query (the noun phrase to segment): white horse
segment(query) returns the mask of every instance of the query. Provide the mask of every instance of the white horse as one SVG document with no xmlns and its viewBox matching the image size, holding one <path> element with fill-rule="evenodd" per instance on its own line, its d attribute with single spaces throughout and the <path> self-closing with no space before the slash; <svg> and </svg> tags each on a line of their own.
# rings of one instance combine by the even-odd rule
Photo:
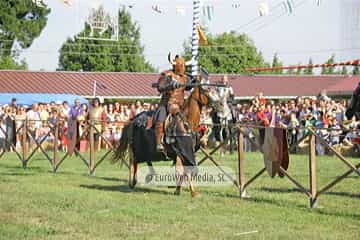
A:
<svg viewBox="0 0 360 240">
<path fill-rule="evenodd" d="M 221 143 L 230 139 L 231 139 L 229 122 L 233 119 L 231 108 L 228 103 L 229 98 L 233 95 L 233 92 L 231 87 L 216 87 L 214 96 L 215 95 L 219 104 L 216 110 L 216 114 L 217 120 L 215 122 L 220 125 L 215 127 L 219 132 L 218 133 L 219 139 L 218 139 Z M 222 150 L 225 151 L 225 149 Z"/>
</svg>

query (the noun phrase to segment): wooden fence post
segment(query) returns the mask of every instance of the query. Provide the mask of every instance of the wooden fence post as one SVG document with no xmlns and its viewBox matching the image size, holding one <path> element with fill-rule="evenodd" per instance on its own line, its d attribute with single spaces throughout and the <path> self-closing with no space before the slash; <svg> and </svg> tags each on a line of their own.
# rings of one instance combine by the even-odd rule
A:
<svg viewBox="0 0 360 240">
<path fill-rule="evenodd" d="M 244 137 L 243 132 L 241 126 L 240 129 L 238 136 L 238 158 L 239 176 L 240 198 L 242 198 L 246 197 L 246 192 L 244 188 L 245 184 L 244 162 Z"/>
<path fill-rule="evenodd" d="M 58 152 L 58 148 L 59 132 L 59 122 L 56 122 L 54 130 L 55 131 L 54 134 L 54 142 L 53 147 L 54 147 L 53 164 L 53 172 L 55 173 L 57 170 L 57 166 L 59 159 Z"/>
<path fill-rule="evenodd" d="M 28 123 L 26 118 L 25 121 L 23 123 L 22 139 L 22 164 L 24 169 L 26 169 L 27 165 L 27 160 L 26 162 L 27 156 L 28 147 L 27 136 L 27 129 Z"/>
<path fill-rule="evenodd" d="M 94 132 L 94 128 L 93 123 L 90 119 L 89 125 L 90 124 L 89 136 L 90 154 L 90 161 L 89 165 L 90 175 L 92 176 L 94 175 L 95 159 L 95 147 Z"/>
<path fill-rule="evenodd" d="M 311 132 L 310 136 L 309 145 L 309 170 L 310 190 L 311 194 L 310 203 L 310 207 L 313 208 L 317 208 L 317 186 L 316 179 L 317 181 L 316 172 L 316 140 L 315 142 L 316 137 Z"/>
</svg>

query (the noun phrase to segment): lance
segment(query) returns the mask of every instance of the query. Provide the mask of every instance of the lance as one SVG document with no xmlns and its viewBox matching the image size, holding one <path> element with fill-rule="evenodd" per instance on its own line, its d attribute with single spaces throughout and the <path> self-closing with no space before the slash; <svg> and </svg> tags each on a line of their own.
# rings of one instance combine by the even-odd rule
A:
<svg viewBox="0 0 360 240">
<path fill-rule="evenodd" d="M 201 87 L 205 86 L 214 87 L 221 87 L 225 88 L 230 87 L 224 84 L 216 83 L 211 84 L 213 83 L 202 83 L 196 82 L 196 83 L 180 84 L 181 87 Z M 152 83 L 152 88 L 158 88 L 159 84 L 160 83 Z"/>
<path fill-rule="evenodd" d="M 304 65 L 292 66 L 278 67 L 260 68 L 246 68 L 245 70 L 249 72 L 253 72 L 270 71 L 282 70 L 295 69 L 314 68 L 327 67 L 346 66 L 360 66 L 360 59 L 356 60 L 331 64 L 316 64 Z"/>
</svg>

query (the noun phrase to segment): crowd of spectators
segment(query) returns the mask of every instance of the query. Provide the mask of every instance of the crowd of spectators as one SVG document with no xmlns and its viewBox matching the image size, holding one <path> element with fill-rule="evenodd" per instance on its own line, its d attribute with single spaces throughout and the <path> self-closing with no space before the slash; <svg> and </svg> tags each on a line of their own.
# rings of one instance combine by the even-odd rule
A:
<svg viewBox="0 0 360 240">
<path fill-rule="evenodd" d="M 91 119 L 91 110 L 96 108 L 93 104 L 81 104 L 78 99 L 73 103 L 63 102 L 35 103 L 30 106 L 22 105 L 18 105 L 16 99 L 12 99 L 11 103 L 0 106 L 0 150 L 12 151 L 16 148 L 20 149 L 23 132 L 23 126 L 26 119 L 27 129 L 31 136 L 29 139 L 31 146 L 36 141 L 40 142 L 43 138 L 48 138 L 45 140 L 53 140 L 53 134 L 48 134 L 55 124 L 59 123 L 59 143 L 61 150 L 66 151 L 68 139 L 68 120 L 71 119 L 79 121 L 79 136 L 81 136 L 86 127 L 87 120 Z M 118 102 L 97 105 L 99 124 L 94 125 L 103 135 L 106 140 L 97 135 L 99 147 L 107 147 L 105 141 L 113 143 L 119 140 L 121 136 L 122 129 L 125 123 L 132 119 L 135 115 L 143 111 L 152 110 L 156 108 L 157 104 L 143 103 L 139 100 L 134 103 L 126 104 L 122 104 Z"/>
<path fill-rule="evenodd" d="M 318 135 L 332 146 L 343 146 L 354 147 L 358 141 L 360 125 L 355 118 L 351 119 L 347 119 L 345 115 L 348 100 L 332 100 L 323 93 L 316 97 L 300 97 L 284 101 L 277 101 L 266 99 L 260 91 L 251 101 L 236 104 L 233 109 L 233 116 L 237 123 L 241 123 L 245 125 L 252 125 L 268 127 L 279 127 L 288 129 L 288 140 L 289 144 L 293 144 L 302 139 L 307 133 L 307 127 L 313 127 Z M 204 107 L 201 114 L 201 121 L 203 125 L 212 124 L 212 117 L 213 109 Z M 325 155 L 326 149 L 319 140 L 315 142 L 318 155 Z M 253 128 L 249 127 L 244 129 L 250 138 L 255 138 L 255 133 Z M 246 139 L 244 139 L 245 151 L 251 151 L 251 143 Z M 206 136 L 211 137 L 211 128 L 207 128 Z"/>
<path fill-rule="evenodd" d="M 53 134 L 48 134 L 50 130 L 55 124 L 59 123 L 59 145 L 61 150 L 66 151 L 68 136 L 67 131 L 69 118 L 79 120 L 79 136 L 87 137 L 82 134 L 86 127 L 86 120 L 91 119 L 91 109 L 97 109 L 97 120 L 101 120 L 96 126 L 97 130 L 102 133 L 104 140 L 98 136 L 98 148 L 107 147 L 106 142 L 114 143 L 120 139 L 124 124 L 130 120 L 137 114 L 143 111 L 156 109 L 158 104 L 143 103 L 137 100 L 135 103 L 125 104 L 117 102 L 102 104 L 82 104 L 77 100 L 73 103 L 63 102 L 35 103 L 31 106 L 17 105 L 16 99 L 12 99 L 11 103 L 0 106 L 0 150 L 13 151 L 15 147 L 21 149 L 22 127 L 25 120 L 31 136 L 30 142 L 39 141 L 44 138 L 53 139 Z M 232 109 L 234 119 L 238 123 L 268 127 L 280 127 L 288 129 L 289 144 L 293 144 L 303 137 L 307 132 L 307 127 L 316 127 L 316 132 L 332 146 L 339 145 L 354 147 L 354 139 L 358 138 L 359 123 L 355 119 L 346 119 L 345 113 L 347 105 L 347 100 L 332 100 L 324 94 L 317 97 L 301 97 L 284 101 L 276 101 L 265 98 L 261 92 L 251 100 L 235 104 Z M 212 115 L 215 111 L 210 107 L 203 107 L 201 114 L 201 129 L 206 137 L 210 137 L 212 133 Z M 320 155 L 326 154 L 325 147 L 317 141 L 316 151 Z M 244 129 L 250 138 L 255 138 L 256 134 L 253 128 L 249 127 Z M 245 139 L 245 151 L 251 151 L 251 143 Z"/>
</svg>

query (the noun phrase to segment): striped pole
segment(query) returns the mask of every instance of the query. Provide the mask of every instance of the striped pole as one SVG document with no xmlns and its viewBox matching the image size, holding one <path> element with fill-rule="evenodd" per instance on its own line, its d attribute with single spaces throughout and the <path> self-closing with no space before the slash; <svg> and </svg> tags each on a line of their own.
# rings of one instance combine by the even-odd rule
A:
<svg viewBox="0 0 360 240">
<path fill-rule="evenodd" d="M 199 35 L 198 37 L 197 27 L 199 23 L 200 15 L 200 0 L 193 0 L 193 22 L 192 41 L 192 61 L 193 59 L 192 65 L 192 69 L 191 73 L 194 77 L 198 75 L 198 66 L 199 46 Z"/>
</svg>

